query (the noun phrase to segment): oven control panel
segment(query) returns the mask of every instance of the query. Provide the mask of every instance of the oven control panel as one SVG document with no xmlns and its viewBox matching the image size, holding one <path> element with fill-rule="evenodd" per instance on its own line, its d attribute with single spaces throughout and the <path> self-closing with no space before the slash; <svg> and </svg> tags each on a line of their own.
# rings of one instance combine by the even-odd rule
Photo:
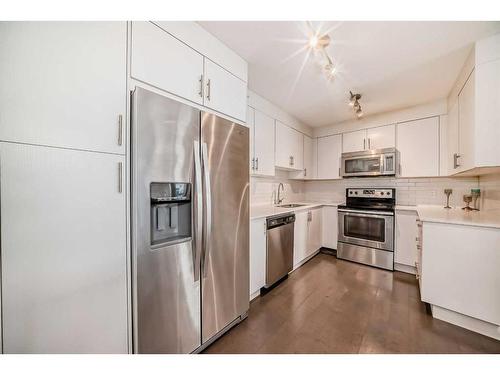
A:
<svg viewBox="0 0 500 375">
<path fill-rule="evenodd" d="M 393 198 L 393 189 L 378 189 L 352 188 L 348 188 L 347 191 L 347 197 L 359 198 L 382 198 L 380 199 L 389 198 Z"/>
</svg>

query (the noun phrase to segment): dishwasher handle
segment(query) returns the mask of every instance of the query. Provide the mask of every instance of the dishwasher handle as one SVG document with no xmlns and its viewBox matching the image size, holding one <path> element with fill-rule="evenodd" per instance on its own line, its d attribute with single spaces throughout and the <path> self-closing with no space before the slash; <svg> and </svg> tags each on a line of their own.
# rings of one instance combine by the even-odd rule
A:
<svg viewBox="0 0 500 375">
<path fill-rule="evenodd" d="M 295 215 L 287 215 L 287 216 L 268 218 L 266 221 L 266 226 L 267 230 L 268 230 L 290 224 L 294 222 L 295 222 Z"/>
</svg>

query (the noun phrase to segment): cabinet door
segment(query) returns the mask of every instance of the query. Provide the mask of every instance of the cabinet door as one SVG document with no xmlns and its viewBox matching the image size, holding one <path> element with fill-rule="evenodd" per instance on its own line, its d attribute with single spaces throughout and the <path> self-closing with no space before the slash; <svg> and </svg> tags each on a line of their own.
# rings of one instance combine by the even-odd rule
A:
<svg viewBox="0 0 500 375">
<path fill-rule="evenodd" d="M 275 154 L 276 156 L 275 161 L 277 167 L 290 170 L 302 170 L 303 148 L 302 142 L 303 144 L 302 134 L 295 130 L 276 120 Z"/>
<path fill-rule="evenodd" d="M 126 22 L 1 22 L 0 27 L 0 82 L 0 140 L 125 154 L 126 100 L 126 65 L 127 31 Z"/>
<path fill-rule="evenodd" d="M 463 171 L 474 167 L 474 140 L 475 142 L 474 121 L 475 113 L 474 109 L 475 105 L 474 101 L 475 83 L 475 72 L 473 71 L 459 94 L 458 99 L 459 106 L 458 110 L 459 118 L 459 157 L 458 162 L 459 166 L 456 171 Z"/>
<path fill-rule="evenodd" d="M 318 168 L 317 179 L 336 179 L 340 178 L 340 162 L 342 151 L 342 135 L 333 135 L 330 136 L 318 138 L 318 148 L 317 152 L 318 156 Z"/>
<path fill-rule="evenodd" d="M 250 167 L 249 169 L 251 174 L 255 174 L 255 129 L 254 125 L 255 119 L 255 109 L 251 107 L 247 107 L 247 113 L 246 124 L 249 128 L 249 155 Z"/>
<path fill-rule="evenodd" d="M 337 207 L 331 206 L 324 206 L 322 209 L 322 216 L 323 214 L 322 223 L 322 246 L 328 248 L 337 249 L 338 229 L 338 216 Z"/>
<path fill-rule="evenodd" d="M 459 157 L 457 160 L 456 155 L 459 155 L 459 131 L 458 108 L 458 100 L 453 105 L 448 114 L 447 141 L 447 154 L 446 152 L 447 160 L 447 169 L 449 174 L 456 173 L 458 167 L 457 162 L 459 162 Z"/>
<path fill-rule="evenodd" d="M 304 135 L 303 137 L 304 145 L 304 164 L 303 177 L 308 180 L 316 178 L 317 154 L 317 140 Z"/>
<path fill-rule="evenodd" d="M 322 244 L 322 212 L 321 208 L 317 208 L 308 212 L 308 245 L 307 256 L 309 256 L 321 248 Z"/>
<path fill-rule="evenodd" d="M 372 128 L 367 129 L 367 149 L 373 150 L 377 149 L 390 148 L 395 148 L 395 125 L 387 125 L 383 126 Z"/>
<path fill-rule="evenodd" d="M 244 121 L 246 117 L 247 99 L 247 84 L 223 68 L 206 58 L 205 59 L 205 88 L 204 105 L 219 112 L 240 120 Z"/>
<path fill-rule="evenodd" d="M 342 134 L 342 152 L 353 152 L 362 151 L 368 149 L 366 142 L 366 130 L 359 130 L 361 131 L 348 132 Z"/>
<path fill-rule="evenodd" d="M 265 285 L 266 267 L 266 218 L 261 219 L 256 219 L 251 221 L 250 226 L 250 296 L 256 293 Z"/>
<path fill-rule="evenodd" d="M 125 168 L 125 157 L 117 155 L 6 143 L 0 143 L 1 210 L 3 334 L 3 348 L 5 353 L 127 353 L 127 295 L 126 203 L 124 187 L 125 173 L 119 171 L 119 165 Z"/>
<path fill-rule="evenodd" d="M 296 213 L 296 220 L 294 224 L 294 251 L 293 264 L 295 269 L 307 256 L 308 244 L 308 212 L 306 211 Z"/>
<path fill-rule="evenodd" d="M 395 263 L 397 263 L 413 267 L 417 261 L 417 243 L 418 231 L 417 222 L 418 216 L 416 212 L 412 211 L 397 211 L 396 214 L 395 231 L 396 229 L 395 238 Z"/>
<path fill-rule="evenodd" d="M 254 155 L 255 159 L 255 174 L 269 176 L 274 176 L 275 172 L 275 154 L 274 150 L 275 144 L 275 123 L 274 119 L 255 109 L 254 135 L 254 147 L 255 151 Z"/>
<path fill-rule="evenodd" d="M 131 64 L 131 76 L 134 78 L 199 104 L 203 103 L 202 83 L 203 67 L 203 56 L 155 25 L 149 22 L 132 22 Z"/>
<path fill-rule="evenodd" d="M 397 147 L 400 153 L 400 177 L 426 177 L 439 176 L 439 117 L 429 118 L 401 123 L 397 125 Z"/>
</svg>

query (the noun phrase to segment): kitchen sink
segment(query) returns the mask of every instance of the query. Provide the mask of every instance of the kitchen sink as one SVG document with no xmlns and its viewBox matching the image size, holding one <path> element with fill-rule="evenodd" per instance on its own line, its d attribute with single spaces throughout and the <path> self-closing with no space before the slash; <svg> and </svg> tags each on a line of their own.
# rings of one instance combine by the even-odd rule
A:
<svg viewBox="0 0 500 375">
<path fill-rule="evenodd" d="M 283 208 L 293 208 L 305 206 L 305 204 L 284 204 L 282 205 L 278 205 L 278 207 Z"/>
</svg>

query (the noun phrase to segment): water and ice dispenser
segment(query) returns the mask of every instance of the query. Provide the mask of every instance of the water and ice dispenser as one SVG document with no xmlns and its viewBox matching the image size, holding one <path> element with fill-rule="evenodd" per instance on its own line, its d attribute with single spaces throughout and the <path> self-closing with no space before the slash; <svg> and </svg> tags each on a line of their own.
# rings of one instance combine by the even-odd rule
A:
<svg viewBox="0 0 500 375">
<path fill-rule="evenodd" d="M 157 245 L 181 242 L 191 239 L 191 214 L 192 210 L 191 187 L 191 183 L 176 183 L 172 182 L 164 183 L 159 183 L 155 182 L 150 184 L 151 218 L 151 245 Z"/>
</svg>

